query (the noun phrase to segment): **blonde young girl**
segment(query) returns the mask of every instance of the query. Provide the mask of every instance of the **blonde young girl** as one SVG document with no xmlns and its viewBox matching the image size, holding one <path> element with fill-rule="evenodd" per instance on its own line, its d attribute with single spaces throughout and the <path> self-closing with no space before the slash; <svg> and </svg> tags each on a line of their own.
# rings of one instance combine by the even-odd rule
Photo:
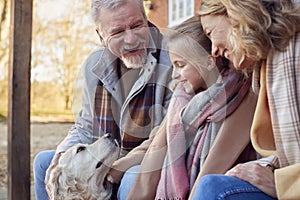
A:
<svg viewBox="0 0 300 200">
<path fill-rule="evenodd" d="M 198 175 L 214 172 L 222 173 L 237 162 L 254 158 L 249 143 L 249 128 L 252 120 L 256 99 L 253 95 L 249 94 L 249 89 L 251 82 L 245 75 L 229 68 L 226 59 L 214 59 L 209 55 L 211 44 L 203 32 L 199 17 L 193 17 L 172 30 L 169 31 L 167 46 L 174 69 L 172 77 L 174 91 L 166 117 L 158 129 L 152 132 L 152 138 L 144 143 L 144 149 L 136 148 L 127 156 L 116 163 L 120 166 L 120 161 L 129 163 L 130 158 L 132 163 L 142 164 L 138 167 L 134 167 L 128 170 L 123 177 L 118 192 L 118 199 L 186 199 Z M 230 154 L 222 155 L 222 159 L 209 157 L 208 152 L 212 149 L 213 154 L 219 152 L 223 143 L 229 150 Z M 233 128 L 228 125 L 242 113 L 245 120 Z M 243 113 L 247 108 L 252 108 L 252 112 Z M 144 158 L 137 163 L 137 160 L 142 153 Z M 233 147 L 232 142 L 238 143 Z M 204 161 L 208 158 L 208 163 Z M 227 139 L 230 134 L 230 140 Z"/>
</svg>

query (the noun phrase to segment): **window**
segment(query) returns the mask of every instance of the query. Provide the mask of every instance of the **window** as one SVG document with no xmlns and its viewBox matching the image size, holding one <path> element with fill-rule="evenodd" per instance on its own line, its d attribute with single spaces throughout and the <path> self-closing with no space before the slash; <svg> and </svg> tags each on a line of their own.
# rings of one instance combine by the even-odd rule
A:
<svg viewBox="0 0 300 200">
<path fill-rule="evenodd" d="M 194 14 L 194 0 L 168 0 L 168 8 L 169 12 L 168 14 L 169 22 L 168 26 L 171 27 L 176 25 L 193 16 Z"/>
</svg>

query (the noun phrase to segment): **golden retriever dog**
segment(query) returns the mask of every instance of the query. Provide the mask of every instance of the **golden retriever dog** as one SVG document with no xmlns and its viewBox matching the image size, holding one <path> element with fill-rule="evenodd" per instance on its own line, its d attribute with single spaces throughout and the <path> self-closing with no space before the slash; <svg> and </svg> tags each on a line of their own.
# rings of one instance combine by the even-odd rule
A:
<svg viewBox="0 0 300 200">
<path fill-rule="evenodd" d="M 112 183 L 108 180 L 112 177 L 106 177 L 109 170 L 112 164 L 119 156 L 119 147 L 117 141 L 111 138 L 109 134 L 106 134 L 90 145 L 80 144 L 75 145 L 64 153 L 62 154 L 56 167 L 51 171 L 48 185 L 50 189 L 49 194 L 51 200 L 95 200 L 103 200 L 110 199 L 112 192 Z"/>
</svg>

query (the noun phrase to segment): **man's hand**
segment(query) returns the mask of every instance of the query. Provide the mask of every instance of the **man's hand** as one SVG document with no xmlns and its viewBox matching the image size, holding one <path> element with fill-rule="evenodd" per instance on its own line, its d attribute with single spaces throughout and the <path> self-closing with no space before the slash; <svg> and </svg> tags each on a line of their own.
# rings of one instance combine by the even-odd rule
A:
<svg viewBox="0 0 300 200">
<path fill-rule="evenodd" d="M 241 179 L 248 182 L 262 191 L 272 197 L 277 198 L 276 189 L 275 185 L 274 174 L 271 169 L 262 166 L 256 163 L 245 163 L 243 164 L 239 164 L 233 168 L 228 171 L 225 175 L 233 176 Z"/>
<path fill-rule="evenodd" d="M 57 153 L 59 154 L 55 154 L 46 172 L 44 183 L 45 183 L 46 190 L 48 194 L 49 198 L 50 196 L 50 189 L 48 183 L 50 176 L 51 171 L 58 163 L 59 159 L 61 155 L 61 153 Z"/>
</svg>

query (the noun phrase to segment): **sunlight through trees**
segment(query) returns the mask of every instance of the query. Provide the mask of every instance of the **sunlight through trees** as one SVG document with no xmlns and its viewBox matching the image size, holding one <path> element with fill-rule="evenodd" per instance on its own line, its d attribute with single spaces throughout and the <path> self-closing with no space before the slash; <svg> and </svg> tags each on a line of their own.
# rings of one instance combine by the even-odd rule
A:
<svg viewBox="0 0 300 200">
<path fill-rule="evenodd" d="M 71 110 L 74 84 L 78 74 L 81 65 L 87 57 L 89 53 L 97 48 L 99 44 L 94 25 L 90 15 L 90 0 L 37 0 L 34 1 L 33 16 L 32 54 L 31 73 L 31 100 L 32 108 L 35 112 L 40 111 L 47 112 L 45 111 L 67 110 Z M 6 112 L 7 102 L 7 83 L 9 36 L 9 18 L 10 0 L 2 0 L 0 4 L 0 100 L 1 104 L 0 109 L 0 113 Z"/>
</svg>

